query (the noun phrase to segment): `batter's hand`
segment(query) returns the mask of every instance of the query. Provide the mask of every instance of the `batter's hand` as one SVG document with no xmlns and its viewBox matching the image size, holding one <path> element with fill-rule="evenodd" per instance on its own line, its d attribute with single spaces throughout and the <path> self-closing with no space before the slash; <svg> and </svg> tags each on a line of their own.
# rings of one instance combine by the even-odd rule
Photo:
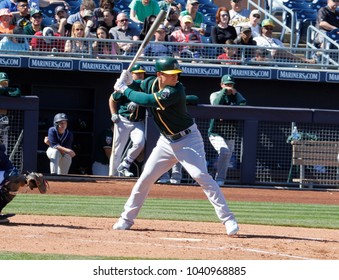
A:
<svg viewBox="0 0 339 280">
<path fill-rule="evenodd" d="M 119 115 L 115 113 L 114 112 L 111 116 L 111 119 L 113 123 L 118 123 L 120 120 Z"/>
<path fill-rule="evenodd" d="M 128 87 L 124 81 L 123 82 L 120 78 L 118 79 L 117 80 L 114 86 L 114 88 L 115 90 L 120 92 L 123 93 Z"/>
<path fill-rule="evenodd" d="M 120 80 L 125 82 L 127 86 L 133 83 L 133 78 L 131 73 L 127 70 L 123 70 L 120 76 Z"/>
<path fill-rule="evenodd" d="M 137 110 L 138 105 L 136 103 L 132 102 L 131 102 L 127 105 L 127 110 L 132 113 L 135 112 L 136 108 Z"/>
</svg>

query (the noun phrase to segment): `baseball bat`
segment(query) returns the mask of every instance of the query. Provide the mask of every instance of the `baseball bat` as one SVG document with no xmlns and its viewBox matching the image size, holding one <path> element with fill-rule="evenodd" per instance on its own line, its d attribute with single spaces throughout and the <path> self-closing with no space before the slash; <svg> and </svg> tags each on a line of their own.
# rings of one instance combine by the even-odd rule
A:
<svg viewBox="0 0 339 280">
<path fill-rule="evenodd" d="M 23 136 L 23 129 L 22 129 L 20 134 L 11 153 L 9 157 L 10 162 L 11 161 L 13 160 L 15 155 L 19 148 L 19 146 L 22 140 Z"/>
<path fill-rule="evenodd" d="M 151 40 L 154 34 L 159 26 L 163 21 L 164 20 L 167 13 L 165 10 L 161 10 L 157 16 L 151 27 L 147 33 L 139 48 L 137 52 L 133 58 L 127 69 L 129 71 L 130 71 L 147 45 Z"/>
<path fill-rule="evenodd" d="M 147 33 L 139 48 L 137 52 L 130 63 L 127 69 L 129 71 L 130 71 L 147 45 L 151 40 L 154 34 L 161 23 L 162 23 L 169 11 L 167 13 L 165 10 L 161 10 L 157 16 L 151 27 Z M 114 170 L 113 171 L 114 158 L 113 160 L 114 155 L 115 139 L 115 135 L 113 135 L 112 152 L 110 159 L 109 166 L 109 176 L 113 176 Z M 114 125 L 114 129 L 116 127 L 115 123 Z"/>
</svg>

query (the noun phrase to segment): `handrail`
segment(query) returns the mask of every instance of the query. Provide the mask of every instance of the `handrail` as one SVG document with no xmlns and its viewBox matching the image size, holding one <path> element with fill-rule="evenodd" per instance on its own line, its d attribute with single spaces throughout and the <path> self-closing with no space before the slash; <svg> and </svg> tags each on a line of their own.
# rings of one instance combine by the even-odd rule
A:
<svg viewBox="0 0 339 280">
<path fill-rule="evenodd" d="M 306 46 L 310 48 L 318 50 L 317 51 L 317 53 L 320 57 L 320 64 L 322 65 L 327 64 L 339 65 L 339 44 L 328 36 L 327 35 L 326 33 L 322 31 L 311 25 L 307 28 Z M 314 44 L 314 39 L 317 35 L 322 36 L 324 39 L 324 45 L 328 45 L 331 44 L 337 48 L 332 50 L 326 49 L 318 49 Z M 334 60 L 331 56 L 332 53 L 336 56 L 337 60 Z"/>
<path fill-rule="evenodd" d="M 264 14 L 265 14 L 266 18 L 270 18 L 274 20 L 279 26 L 290 32 L 290 45 L 291 49 L 295 45 L 294 38 L 295 34 L 296 16 L 294 12 L 290 9 L 282 4 L 274 0 L 270 0 L 270 11 L 264 10 L 261 6 L 261 0 L 258 0 L 258 4 L 251 0 L 248 0 L 248 5 L 252 5 L 253 6 L 257 9 Z M 271 14 L 271 9 L 273 1 L 275 3 L 282 8 L 282 9 L 291 14 L 291 29 L 287 26 L 281 21 L 278 18 Z"/>
</svg>

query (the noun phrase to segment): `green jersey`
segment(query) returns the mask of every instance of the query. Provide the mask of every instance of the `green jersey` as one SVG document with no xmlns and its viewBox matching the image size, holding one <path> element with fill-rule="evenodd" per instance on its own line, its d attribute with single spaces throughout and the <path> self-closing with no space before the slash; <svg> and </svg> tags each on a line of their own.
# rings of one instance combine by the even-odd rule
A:
<svg viewBox="0 0 339 280">
<path fill-rule="evenodd" d="M 232 94 L 227 94 L 227 89 L 223 89 L 217 92 L 213 92 L 210 97 L 211 106 L 212 105 L 246 105 L 246 99 L 238 92 L 237 91 L 234 95 Z M 208 135 L 218 135 L 222 136 L 225 132 L 225 125 L 231 123 L 228 121 L 212 119 L 211 118 L 210 125 L 208 131 Z"/>
<path fill-rule="evenodd" d="M 185 130 L 195 123 L 187 110 L 187 99 L 183 85 L 179 82 L 174 86 L 167 86 L 163 89 L 159 91 L 158 85 L 158 81 L 156 77 L 149 77 L 142 81 L 141 82 L 140 87 L 143 92 L 139 92 L 129 88 L 124 91 L 124 95 L 129 99 L 142 106 L 149 107 L 151 113 L 158 128 L 159 128 L 160 132 L 166 135 L 173 135 Z"/>
<path fill-rule="evenodd" d="M 112 97 L 114 101 L 118 102 L 118 114 L 126 118 L 130 121 L 133 122 L 140 121 L 144 120 L 145 116 L 146 110 L 143 106 L 138 106 L 134 112 L 130 112 L 127 108 L 128 104 L 132 101 L 125 96 L 118 92 L 112 92 Z M 130 86 L 131 88 L 138 92 L 140 91 L 140 86 L 141 80 L 135 82 L 131 85 Z"/>
</svg>

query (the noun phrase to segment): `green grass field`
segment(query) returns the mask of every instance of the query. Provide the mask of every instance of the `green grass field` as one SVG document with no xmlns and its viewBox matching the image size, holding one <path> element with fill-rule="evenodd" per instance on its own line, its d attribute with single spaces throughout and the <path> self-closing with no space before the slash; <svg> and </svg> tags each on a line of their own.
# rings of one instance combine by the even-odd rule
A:
<svg viewBox="0 0 339 280">
<path fill-rule="evenodd" d="M 339 205 L 295 204 L 287 203 L 243 202 L 230 201 L 229 205 L 240 224 L 256 224 L 263 225 L 317 228 L 339 229 Z M 127 198 L 117 198 L 106 196 L 82 196 L 19 194 L 2 212 L 29 215 L 85 216 L 88 217 L 119 217 Z M 138 217 L 145 219 L 172 220 L 206 222 L 218 222 L 213 208 L 207 199 L 202 200 L 158 199 L 148 198 Z M 96 259 L 95 255 L 89 258 L 74 256 L 55 256 L 18 253 L 0 252 L 0 259 Z"/>
</svg>

